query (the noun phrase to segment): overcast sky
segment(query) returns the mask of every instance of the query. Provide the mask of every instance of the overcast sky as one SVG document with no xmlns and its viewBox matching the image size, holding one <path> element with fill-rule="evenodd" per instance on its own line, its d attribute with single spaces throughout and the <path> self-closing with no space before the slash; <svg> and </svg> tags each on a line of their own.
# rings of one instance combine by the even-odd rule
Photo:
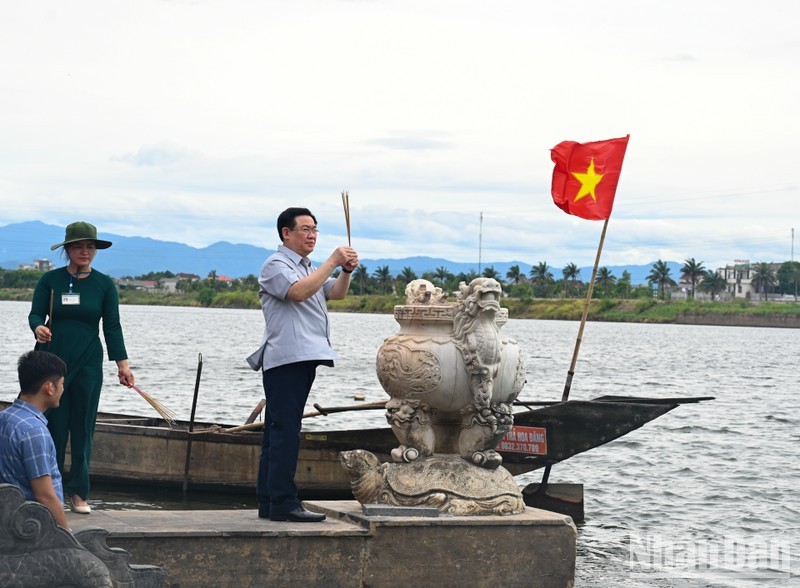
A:
<svg viewBox="0 0 800 588">
<path fill-rule="evenodd" d="M 172 240 L 202 247 L 221 240 L 273 248 L 277 244 L 276 215 L 289 205 L 307 206 L 316 213 L 321 231 L 316 257 L 346 242 L 340 190 L 350 190 L 352 242 L 362 258 L 426 255 L 477 263 L 482 233 L 481 261 L 592 265 L 603 224 L 566 215 L 552 203 L 550 149 L 562 140 L 589 141 L 631 135 L 600 265 L 642 264 L 661 259 L 681 262 L 692 257 L 714 268 L 736 260 L 785 261 L 792 256 L 792 227 L 799 231 L 794 259 L 800 258 L 800 114 L 800 4 L 796 1 L 625 0 L 541 2 L 526 0 L 135 0 L 30 1 L 7 4 L 0 24 L 0 225 L 34 219 L 61 226 L 78 219 L 95 223 L 100 232 Z"/>
</svg>

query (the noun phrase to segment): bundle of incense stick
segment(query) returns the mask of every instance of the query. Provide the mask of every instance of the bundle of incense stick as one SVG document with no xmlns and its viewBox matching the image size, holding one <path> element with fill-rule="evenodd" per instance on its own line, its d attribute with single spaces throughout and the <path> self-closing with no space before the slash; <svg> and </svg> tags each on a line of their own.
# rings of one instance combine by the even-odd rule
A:
<svg viewBox="0 0 800 588">
<path fill-rule="evenodd" d="M 135 385 L 131 387 L 154 408 L 168 424 L 171 428 L 175 423 L 175 414 L 147 393 L 142 390 Z"/>
<path fill-rule="evenodd" d="M 349 191 L 342 191 L 341 194 L 345 217 L 347 234 L 348 240 L 348 246 L 351 246 L 351 238 L 350 221 L 349 198 Z"/>
</svg>

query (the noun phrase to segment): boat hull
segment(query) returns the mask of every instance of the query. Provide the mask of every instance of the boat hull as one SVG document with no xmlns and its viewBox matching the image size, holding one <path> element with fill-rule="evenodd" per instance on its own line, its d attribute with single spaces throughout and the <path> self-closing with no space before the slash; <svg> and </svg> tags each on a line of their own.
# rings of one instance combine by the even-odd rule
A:
<svg viewBox="0 0 800 588">
<path fill-rule="evenodd" d="M 261 447 L 262 432 L 253 430 L 225 432 L 231 426 L 196 422 L 190 434 L 188 423 L 179 421 L 170 429 L 162 419 L 103 413 L 99 413 L 95 430 L 90 474 L 93 481 L 141 486 L 170 487 L 240 493 L 254 493 Z M 523 431 L 538 442 L 518 444 L 504 443 L 498 448 L 504 460 L 503 466 L 514 476 L 557 463 L 622 436 L 684 403 L 705 400 L 710 398 L 654 399 L 630 397 L 604 397 L 593 400 L 557 402 L 515 414 L 515 430 L 521 439 Z M 376 454 L 381 461 L 389 461 L 391 449 L 399 444 L 389 427 L 359 430 L 302 431 L 296 482 L 301 496 L 310 499 L 342 499 L 351 497 L 349 474 L 339 462 L 339 451 L 363 448 Z M 11 404 L 0 401 L 0 411 Z"/>
</svg>

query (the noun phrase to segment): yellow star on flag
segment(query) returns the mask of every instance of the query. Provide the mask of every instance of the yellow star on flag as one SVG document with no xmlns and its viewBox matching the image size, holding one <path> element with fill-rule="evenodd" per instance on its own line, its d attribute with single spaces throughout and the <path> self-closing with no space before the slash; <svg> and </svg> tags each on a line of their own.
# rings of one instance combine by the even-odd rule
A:
<svg viewBox="0 0 800 588">
<path fill-rule="evenodd" d="M 574 200 L 576 202 L 589 194 L 596 203 L 597 199 L 595 193 L 595 189 L 605 174 L 598 174 L 595 172 L 594 159 L 592 158 L 586 173 L 582 173 L 572 172 L 572 175 L 582 184 Z"/>
</svg>

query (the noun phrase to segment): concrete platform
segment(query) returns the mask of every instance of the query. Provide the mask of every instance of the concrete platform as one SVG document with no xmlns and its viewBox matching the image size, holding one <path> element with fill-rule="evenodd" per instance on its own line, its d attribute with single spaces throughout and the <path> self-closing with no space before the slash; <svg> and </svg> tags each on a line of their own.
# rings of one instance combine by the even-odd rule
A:
<svg viewBox="0 0 800 588">
<path fill-rule="evenodd" d="M 306 508 L 329 515 L 326 521 L 319 523 L 274 522 L 257 518 L 256 510 L 96 511 L 87 516 L 68 513 L 68 520 L 74 531 L 88 527 L 102 527 L 109 531 L 108 546 L 126 548 L 132 555 L 131 562 L 161 566 L 167 573 L 170 585 L 183 587 L 318 586 L 332 587 L 451 586 L 518 586 L 547 588 L 572 587 L 574 580 L 576 549 L 576 528 L 569 517 L 528 507 L 522 515 L 474 517 L 367 516 L 357 501 L 306 501 Z"/>
</svg>

